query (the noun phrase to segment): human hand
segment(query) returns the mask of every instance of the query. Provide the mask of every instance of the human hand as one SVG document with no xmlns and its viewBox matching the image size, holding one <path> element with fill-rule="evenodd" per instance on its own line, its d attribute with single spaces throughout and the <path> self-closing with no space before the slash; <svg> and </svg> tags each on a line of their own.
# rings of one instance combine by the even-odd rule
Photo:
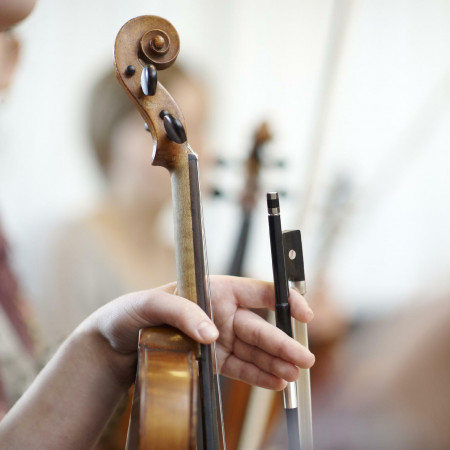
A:
<svg viewBox="0 0 450 450">
<path fill-rule="evenodd" d="M 264 387 L 274 389 L 283 389 L 288 381 L 293 381 L 299 376 L 298 367 L 309 368 L 314 362 L 314 356 L 300 344 L 247 308 L 274 308 L 274 291 L 271 283 L 234 277 L 212 276 L 211 281 L 215 326 L 208 317 L 196 304 L 176 295 L 176 282 L 159 288 L 125 295 L 101 308 L 88 318 L 77 330 L 79 332 L 88 331 L 95 334 L 107 343 L 107 356 L 116 378 L 122 382 L 130 383 L 134 376 L 138 335 L 140 328 L 164 324 L 170 325 L 180 330 L 198 342 L 208 344 L 217 340 L 218 369 L 224 375 Z M 312 313 L 303 297 L 296 292 L 292 291 L 289 299 L 293 318 L 306 322 L 312 319 Z"/>
</svg>

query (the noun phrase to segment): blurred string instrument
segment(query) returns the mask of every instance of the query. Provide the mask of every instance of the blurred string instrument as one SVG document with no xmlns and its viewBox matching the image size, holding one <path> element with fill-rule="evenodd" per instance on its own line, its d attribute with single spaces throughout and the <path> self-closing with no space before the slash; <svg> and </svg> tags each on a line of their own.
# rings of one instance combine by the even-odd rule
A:
<svg viewBox="0 0 450 450">
<path fill-rule="evenodd" d="M 262 122 L 260 126 L 255 130 L 252 146 L 245 164 L 246 169 L 245 174 L 245 182 L 243 191 L 241 195 L 240 204 L 241 220 L 238 235 L 231 262 L 227 272 L 229 275 L 238 276 L 244 276 L 243 268 L 254 209 L 259 199 L 260 187 L 260 177 L 261 169 L 264 164 L 263 157 L 263 150 L 266 143 L 272 139 L 269 127 L 266 122 Z"/>
<path fill-rule="evenodd" d="M 244 276 L 243 267 L 247 251 L 252 219 L 256 205 L 259 199 L 260 189 L 260 178 L 261 170 L 264 164 L 263 157 L 264 146 L 272 137 L 267 122 L 262 122 L 255 131 L 252 145 L 245 164 L 245 177 L 244 188 L 240 198 L 240 222 L 236 242 L 227 273 L 234 276 Z M 240 381 L 227 379 L 222 382 L 224 390 L 224 423 L 227 430 L 226 442 L 228 450 L 234 450 L 238 447 L 247 410 L 247 405 L 252 387 Z"/>
<path fill-rule="evenodd" d="M 266 144 L 273 138 L 267 122 L 262 122 L 255 130 L 253 137 L 252 145 L 245 163 L 245 176 L 244 187 L 239 199 L 240 215 L 240 222 L 234 248 L 227 271 L 228 275 L 239 276 L 245 276 L 245 262 L 248 251 L 248 247 L 254 213 L 257 205 L 261 198 L 261 176 L 263 169 L 272 168 L 284 168 L 283 160 L 269 160 L 264 154 Z M 224 394 L 224 422 L 227 433 L 226 437 L 227 449 L 232 450 L 247 448 L 259 433 L 272 428 L 278 413 L 282 409 L 279 396 L 276 397 L 276 405 L 266 414 L 261 415 L 259 410 L 250 404 L 258 403 L 258 395 L 262 390 L 252 387 L 245 383 L 236 380 L 224 379 L 222 383 Z M 254 311 L 261 314 L 267 319 L 267 315 L 258 311 Z M 257 432 L 254 430 L 256 426 L 261 429 Z M 220 161 L 222 166 L 227 162 Z M 280 195 L 285 196 L 284 191 Z M 217 191 L 222 196 L 221 191 Z"/>
<path fill-rule="evenodd" d="M 313 123 L 311 137 L 306 147 L 309 151 L 306 163 L 305 178 L 301 185 L 299 208 L 299 224 L 309 237 L 309 232 L 313 198 L 319 182 L 319 165 L 324 147 L 324 139 L 336 85 L 336 80 L 346 41 L 348 26 L 353 10 L 354 0 L 346 0 L 333 2 L 326 48 L 319 83 L 318 96 L 313 113 Z M 315 318 L 310 329 L 311 348 L 316 357 L 316 362 L 312 370 L 312 391 L 314 402 L 313 412 L 318 405 L 314 394 L 323 390 L 322 376 L 318 373 L 325 375 L 331 361 L 331 355 L 334 345 L 344 332 L 346 326 L 341 318 L 335 321 L 338 325 L 332 327 L 338 331 L 324 340 L 322 329 L 317 326 L 322 314 L 317 309 L 317 303 L 313 300 L 321 295 L 322 303 L 327 303 L 325 292 L 314 291 L 317 285 L 325 279 L 330 255 L 337 241 L 339 224 L 342 220 L 342 204 L 338 205 L 335 201 L 342 202 L 341 193 L 337 194 L 340 188 L 335 186 L 331 190 L 327 203 L 322 232 L 326 236 L 322 242 L 317 261 L 318 270 L 316 276 L 309 284 L 313 288 L 309 298 L 312 302 L 315 312 Z M 246 446 L 246 450 L 255 450 L 263 446 L 270 440 L 274 425 L 282 412 L 281 404 L 277 395 L 258 393 L 258 397 L 255 396 L 252 407 L 261 417 L 265 418 L 265 429 L 257 436 L 253 433 L 251 444 Z M 328 213 L 335 207 L 341 211 L 329 218 Z M 301 332 L 298 322 L 295 323 L 296 334 L 300 336 Z"/>
<path fill-rule="evenodd" d="M 311 141 L 309 147 L 311 151 L 307 163 L 306 177 L 303 187 L 303 200 L 300 204 L 300 223 L 304 228 L 306 220 L 306 211 L 310 212 L 311 199 L 318 176 L 318 165 L 322 148 L 322 135 L 328 115 L 329 104 L 334 85 L 335 76 L 345 40 L 347 23 L 351 13 L 353 0 L 342 3 L 335 2 L 330 26 L 328 51 L 325 56 L 321 85 Z M 251 450 L 259 448 L 269 441 L 274 427 L 283 411 L 280 397 L 258 389 L 242 387 L 241 395 L 244 400 L 236 412 L 236 418 L 233 414 L 232 401 L 227 397 L 224 408 L 225 423 L 234 424 L 227 436 L 227 442 L 230 448 Z M 342 221 L 342 213 L 346 208 L 350 195 L 347 184 L 339 176 L 327 196 L 320 233 L 323 237 L 316 260 L 318 268 L 316 275 L 310 284 L 314 288 L 310 298 L 317 307 L 317 303 L 328 303 L 325 292 L 314 289 L 322 285 L 326 277 L 330 256 L 339 236 L 338 230 Z M 313 386 L 320 389 L 330 365 L 333 348 L 345 331 L 346 323 L 342 316 L 332 321 L 332 327 L 327 331 L 315 326 L 321 318 L 317 317 L 313 324 L 312 349 L 317 358 L 313 371 Z M 242 270 L 247 240 L 243 238 L 248 232 L 250 220 L 246 226 L 246 210 L 242 201 L 242 224 L 233 258 L 229 270 L 230 274 L 243 275 Z M 263 424 L 257 432 L 253 427 L 254 423 Z M 297 336 L 301 334 L 300 325 L 296 323 Z M 250 182 L 245 186 L 253 186 Z"/>
<path fill-rule="evenodd" d="M 314 290 L 315 301 L 312 301 L 319 313 L 323 311 L 325 318 L 316 317 L 313 328 L 311 348 L 316 357 L 316 363 L 312 369 L 313 375 L 312 379 L 315 395 L 319 394 L 319 400 L 314 396 L 314 409 L 326 407 L 327 390 L 332 387 L 329 382 L 333 363 L 333 352 L 347 328 L 347 322 L 332 308 L 326 298 L 317 298 L 328 293 Z M 252 391 L 248 398 L 248 403 L 239 438 L 237 449 L 249 449 L 272 448 L 276 444 L 288 445 L 287 441 L 277 442 L 281 435 L 277 435 L 275 427 L 284 426 L 282 416 L 283 410 L 281 397 L 272 392 L 252 387 Z M 339 176 L 332 185 L 326 198 L 320 233 L 322 237 L 317 257 L 318 270 L 314 279 L 314 285 L 320 285 L 326 278 L 326 273 L 330 256 L 338 237 L 337 229 L 341 219 L 341 212 L 348 201 L 351 191 L 348 179 Z M 311 393 L 309 385 L 309 371 L 303 369 L 300 376 L 298 393 L 300 413 L 300 437 L 302 449 L 312 449 Z M 289 236 L 300 232 L 296 230 L 283 232 L 283 242 L 286 270 L 290 287 L 295 288 L 304 296 L 305 290 L 301 283 L 297 283 L 297 278 L 293 276 L 292 266 L 293 262 L 290 256 L 290 248 L 295 249 L 297 256 L 301 254 L 301 239 L 299 235 L 293 242 Z M 296 339 L 303 345 L 308 345 L 308 337 L 305 324 L 294 321 Z M 263 423 L 260 427 L 254 429 L 254 423 Z M 251 434 L 247 431 L 252 428 Z M 304 271 L 302 267 L 303 277 L 304 281 Z M 322 399 L 325 403 L 321 404 Z"/>
<path fill-rule="evenodd" d="M 141 16 L 126 23 L 119 32 L 115 44 L 116 73 L 120 83 L 141 114 L 154 140 L 153 165 L 165 167 L 171 174 L 175 232 L 175 247 L 177 271 L 177 293 L 198 304 L 211 316 L 209 297 L 209 286 L 206 278 L 203 230 L 198 174 L 198 163 L 197 156 L 187 142 L 183 115 L 174 100 L 162 85 L 157 81 L 158 71 L 166 68 L 173 64 L 179 52 L 179 37 L 172 25 L 164 19 L 154 16 Z M 138 364 L 132 409 L 126 449 L 194 449 L 217 450 L 221 447 L 220 394 L 214 370 L 215 360 L 210 346 L 200 345 L 172 327 L 160 326 L 141 330 L 138 348 Z"/>
</svg>

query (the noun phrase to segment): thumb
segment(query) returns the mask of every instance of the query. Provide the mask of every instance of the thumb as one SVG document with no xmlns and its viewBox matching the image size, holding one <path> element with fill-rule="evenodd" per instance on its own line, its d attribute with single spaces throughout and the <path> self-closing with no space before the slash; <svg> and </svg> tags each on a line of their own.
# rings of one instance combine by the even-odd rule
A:
<svg viewBox="0 0 450 450">
<path fill-rule="evenodd" d="M 114 301 L 97 311 L 97 325 L 102 334 L 106 337 L 117 350 L 125 352 L 135 351 L 137 336 L 141 328 L 165 324 L 175 327 L 196 341 L 205 344 L 211 343 L 217 339 L 219 332 L 207 315 L 198 305 L 182 297 L 167 292 L 162 288 L 128 294 Z"/>
</svg>

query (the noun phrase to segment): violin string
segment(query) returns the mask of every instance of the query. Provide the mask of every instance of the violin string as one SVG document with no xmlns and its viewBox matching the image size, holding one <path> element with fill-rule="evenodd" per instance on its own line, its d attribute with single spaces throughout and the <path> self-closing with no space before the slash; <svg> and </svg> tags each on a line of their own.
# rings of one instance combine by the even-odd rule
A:
<svg viewBox="0 0 450 450">
<path fill-rule="evenodd" d="M 204 258 L 206 278 L 206 284 L 210 319 L 214 322 L 214 318 L 209 273 L 209 265 L 207 251 L 203 208 L 202 193 L 200 180 L 199 167 L 197 163 L 197 175 L 200 206 L 200 212 L 202 233 Z M 215 376 L 214 374 L 215 381 L 216 397 L 218 402 L 220 419 L 221 430 L 223 450 L 226 450 L 225 434 L 223 414 L 223 406 L 220 386 L 218 364 L 216 346 L 216 342 L 212 343 Z M 198 156 L 188 142 L 187 144 L 188 150 L 198 158 Z"/>
</svg>

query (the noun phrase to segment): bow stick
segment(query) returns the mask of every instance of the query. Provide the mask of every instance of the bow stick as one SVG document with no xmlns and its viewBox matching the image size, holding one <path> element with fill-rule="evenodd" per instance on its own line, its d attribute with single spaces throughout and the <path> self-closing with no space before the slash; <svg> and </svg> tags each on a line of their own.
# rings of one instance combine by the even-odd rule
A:
<svg viewBox="0 0 450 450">
<path fill-rule="evenodd" d="M 288 283 L 286 273 L 282 231 L 281 226 L 279 199 L 278 193 L 274 192 L 267 193 L 268 216 L 274 283 L 276 302 L 275 306 L 276 326 L 286 333 L 289 337 L 294 337 L 289 303 L 288 301 L 289 293 Z M 300 450 L 300 441 L 298 407 L 297 384 L 294 380 L 294 382 L 289 382 L 283 392 L 284 402 L 284 406 L 286 414 L 289 444 L 289 450 Z"/>
</svg>

